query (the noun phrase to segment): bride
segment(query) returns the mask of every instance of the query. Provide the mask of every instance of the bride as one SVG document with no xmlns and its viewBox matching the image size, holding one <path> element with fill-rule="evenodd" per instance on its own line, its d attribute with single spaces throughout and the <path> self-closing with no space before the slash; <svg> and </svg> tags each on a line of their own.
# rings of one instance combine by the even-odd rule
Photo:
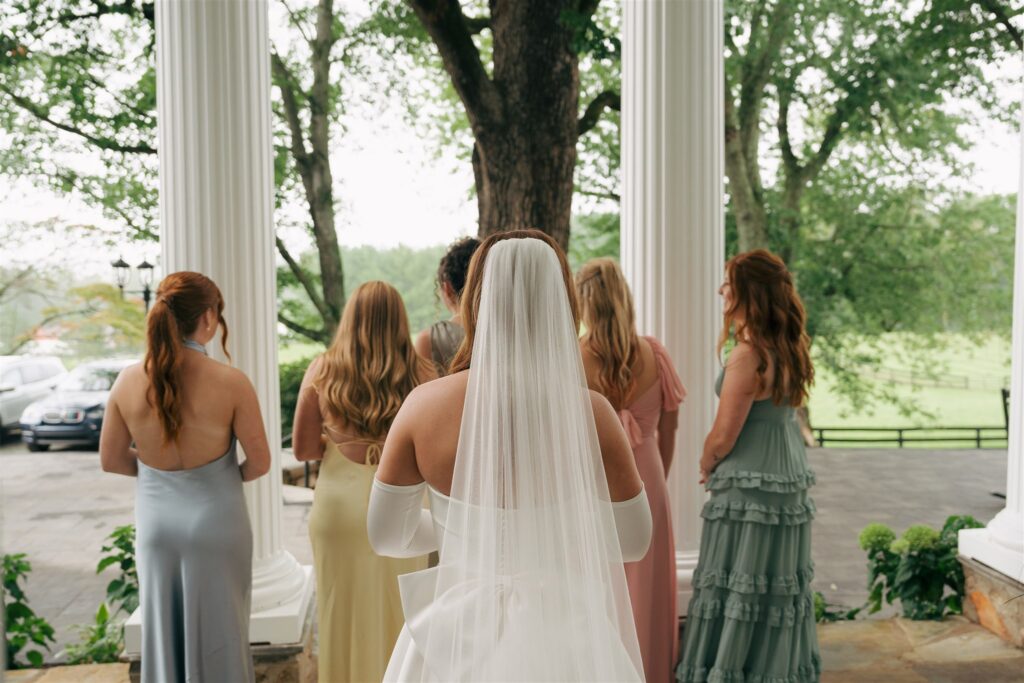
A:
<svg viewBox="0 0 1024 683">
<path fill-rule="evenodd" d="M 622 563 L 640 559 L 648 548 L 651 526 L 649 507 L 626 435 L 607 399 L 587 389 L 577 342 L 577 310 L 570 272 L 562 251 L 546 234 L 531 230 L 495 234 L 484 241 L 473 258 L 461 303 L 466 334 L 449 376 L 417 387 L 407 398 L 389 432 L 370 499 L 368 515 L 369 539 L 378 553 L 396 557 L 421 555 L 438 547 L 441 558 L 437 567 L 399 577 L 406 622 L 385 674 L 385 681 L 641 681 L 643 672 Z M 426 487 L 431 509 L 421 510 Z"/>
</svg>

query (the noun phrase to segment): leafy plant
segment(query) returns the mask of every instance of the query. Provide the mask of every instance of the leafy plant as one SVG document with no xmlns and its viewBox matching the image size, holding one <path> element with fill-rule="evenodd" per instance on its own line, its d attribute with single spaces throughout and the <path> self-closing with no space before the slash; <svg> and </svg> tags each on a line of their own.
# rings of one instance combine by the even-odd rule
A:
<svg viewBox="0 0 1024 683">
<path fill-rule="evenodd" d="M 77 630 L 83 634 L 82 642 L 67 647 L 66 651 L 68 664 L 111 663 L 119 661 L 119 656 L 124 646 L 122 622 L 113 619 L 106 603 L 102 603 L 98 609 L 94 619 L 94 624 L 87 626 L 78 626 Z"/>
<path fill-rule="evenodd" d="M 850 608 L 840 605 L 829 603 L 821 592 L 815 591 L 814 596 L 814 601 L 815 619 L 817 623 L 821 623 L 852 620 L 859 614 L 863 607 Z"/>
<path fill-rule="evenodd" d="M 55 641 L 53 627 L 44 619 L 36 614 L 28 605 L 28 600 L 20 584 L 31 570 L 31 565 L 24 553 L 19 554 L 4 554 L 3 559 L 3 601 L 5 617 L 6 659 L 8 667 L 12 669 L 43 666 L 44 654 Z M 24 649 L 24 660 L 19 660 L 19 655 Z"/>
<path fill-rule="evenodd" d="M 98 607 L 93 624 L 75 627 L 83 636 L 79 643 L 68 646 L 66 652 L 69 664 L 104 663 L 117 662 L 124 645 L 123 621 L 138 608 L 139 600 L 139 587 L 135 556 L 135 529 L 133 525 L 125 525 L 115 528 L 107 538 L 108 542 L 101 547 L 103 554 L 97 566 L 97 573 L 116 565 L 120 570 L 118 576 L 111 580 L 106 589 L 107 600 Z M 124 617 L 117 618 L 122 612 Z"/>
<path fill-rule="evenodd" d="M 868 602 L 869 613 L 878 612 L 884 603 L 894 604 L 898 599 L 905 617 L 916 620 L 939 619 L 946 614 L 961 614 L 964 591 L 964 578 L 962 568 L 957 559 L 957 534 L 962 529 L 984 526 L 971 516 L 949 516 L 940 532 L 925 525 L 914 525 L 908 528 L 899 539 L 888 526 L 875 523 L 864 528 L 859 537 L 860 546 L 868 553 L 869 585 L 870 592 Z"/>
<path fill-rule="evenodd" d="M 107 585 L 107 601 L 114 609 L 114 615 L 123 610 L 128 616 L 137 609 L 139 602 L 139 587 L 135 556 L 135 526 L 125 525 L 116 528 L 107 538 L 109 542 L 102 547 L 101 551 L 105 554 L 98 563 L 96 572 L 100 573 L 109 566 L 116 565 L 120 568 L 120 574 Z"/>
</svg>

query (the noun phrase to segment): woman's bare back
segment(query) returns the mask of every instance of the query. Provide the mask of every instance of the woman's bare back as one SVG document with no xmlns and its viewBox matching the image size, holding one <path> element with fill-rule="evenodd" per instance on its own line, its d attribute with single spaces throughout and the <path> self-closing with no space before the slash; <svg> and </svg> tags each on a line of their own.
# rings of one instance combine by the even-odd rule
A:
<svg viewBox="0 0 1024 683">
<path fill-rule="evenodd" d="M 230 449 L 232 436 L 237 435 L 248 455 L 259 440 L 266 442 L 260 419 L 257 437 L 253 426 L 241 418 L 252 411 L 255 393 L 247 377 L 241 371 L 188 349 L 184 354 L 181 372 L 181 429 L 177 441 L 166 442 L 158 415 L 148 400 L 150 381 L 141 364 L 131 366 L 122 373 L 111 393 L 110 404 L 115 407 L 134 443 L 140 460 L 148 466 L 163 470 L 192 469 L 216 460 Z M 259 411 L 257 402 L 255 409 L 257 416 Z"/>
</svg>

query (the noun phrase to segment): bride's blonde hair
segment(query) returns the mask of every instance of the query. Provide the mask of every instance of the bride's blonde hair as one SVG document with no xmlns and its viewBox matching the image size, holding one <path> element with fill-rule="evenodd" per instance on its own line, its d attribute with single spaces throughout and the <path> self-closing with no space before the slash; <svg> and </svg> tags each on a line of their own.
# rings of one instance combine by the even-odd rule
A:
<svg viewBox="0 0 1024 683">
<path fill-rule="evenodd" d="M 635 310 L 629 287 L 618 264 L 610 258 L 596 258 L 581 266 L 575 280 L 582 321 L 585 331 L 581 339 L 585 348 L 595 355 L 600 364 L 597 389 L 606 396 L 616 409 L 621 408 L 635 380 L 634 368 L 639 360 L 639 342 L 635 327 Z"/>
<path fill-rule="evenodd" d="M 319 394 L 321 409 L 325 416 L 340 420 L 361 434 L 375 438 L 383 438 L 407 395 L 429 375 L 429 364 L 414 352 L 406 310 L 399 292 L 383 281 L 372 281 L 360 285 L 349 298 L 333 341 L 324 354 L 313 384 Z"/>
</svg>

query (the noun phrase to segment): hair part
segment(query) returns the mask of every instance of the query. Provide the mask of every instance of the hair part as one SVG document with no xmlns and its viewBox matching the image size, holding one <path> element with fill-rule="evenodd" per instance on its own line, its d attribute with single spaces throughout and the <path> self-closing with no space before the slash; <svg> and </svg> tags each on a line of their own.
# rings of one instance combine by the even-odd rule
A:
<svg viewBox="0 0 1024 683">
<path fill-rule="evenodd" d="M 460 302 L 460 309 L 465 335 L 449 367 L 449 375 L 470 368 L 481 297 L 485 261 L 490 250 L 498 242 L 511 239 L 537 239 L 547 244 L 555 253 L 559 261 L 575 329 L 579 328 L 579 310 L 571 270 L 564 252 L 555 240 L 542 231 L 534 229 L 516 229 L 492 234 L 484 239 L 473 255 L 469 266 L 465 287 Z"/>
<path fill-rule="evenodd" d="M 810 355 L 810 339 L 805 329 L 806 313 L 790 273 L 781 259 L 763 248 L 736 255 L 726 263 L 726 280 L 731 290 L 732 304 L 723 313 L 723 324 L 718 343 L 718 354 L 730 338 L 750 344 L 759 358 L 758 380 L 761 391 L 771 383 L 771 398 L 774 404 L 798 407 L 805 403 L 815 375 Z M 770 383 L 767 373 L 770 360 L 774 367 Z"/>
<path fill-rule="evenodd" d="M 609 400 L 616 409 L 621 409 L 635 382 L 634 368 L 640 359 L 639 340 L 636 332 L 634 303 L 626 280 L 618 264 L 612 258 L 599 258 L 589 261 L 580 268 L 575 280 L 584 332 L 581 342 L 599 361 L 598 388 Z"/>
<path fill-rule="evenodd" d="M 184 360 L 184 341 L 195 333 L 204 314 L 209 310 L 215 310 L 221 331 L 221 346 L 226 356 L 230 359 L 227 348 L 228 327 L 223 316 L 224 300 L 218 287 L 211 279 L 197 272 L 181 271 L 166 276 L 157 287 L 155 302 L 146 319 L 147 348 L 143 366 L 149 382 L 146 398 L 148 404 L 156 409 L 166 443 L 177 441 L 182 425 L 182 410 L 183 388 L 181 381 L 181 371 Z"/>
<path fill-rule="evenodd" d="M 328 417 L 342 421 L 362 434 L 382 439 L 387 433 L 398 411 L 408 394 L 429 375 L 430 364 L 414 352 L 406 310 L 399 292 L 392 286 L 379 280 L 361 284 L 349 297 L 332 343 L 324 353 L 313 383 L 319 397 L 322 412 Z"/>
</svg>

